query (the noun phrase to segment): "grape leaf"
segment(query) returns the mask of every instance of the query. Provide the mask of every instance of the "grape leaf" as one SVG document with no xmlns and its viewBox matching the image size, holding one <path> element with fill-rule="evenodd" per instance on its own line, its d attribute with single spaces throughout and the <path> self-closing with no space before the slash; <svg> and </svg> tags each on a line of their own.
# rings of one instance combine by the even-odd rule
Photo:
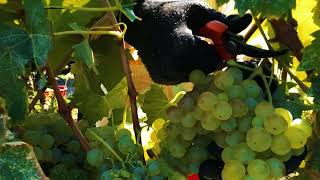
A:
<svg viewBox="0 0 320 180">
<path fill-rule="evenodd" d="M 142 110 L 146 113 L 148 121 L 147 119 L 146 123 L 150 126 L 151 126 L 154 120 L 158 119 L 159 118 L 167 119 L 166 111 L 169 106 L 171 105 L 161 87 L 157 85 L 153 84 L 150 90 L 144 94 L 143 102 L 141 105 Z"/>
<path fill-rule="evenodd" d="M 303 71 L 309 70 L 318 69 L 320 68 L 320 51 L 319 53 L 320 45 L 320 31 L 317 31 L 312 34 L 312 36 L 316 38 L 312 41 L 312 44 L 306 47 L 303 52 L 302 60 L 298 68 L 298 70 Z"/>
<path fill-rule="evenodd" d="M 36 67 L 40 67 L 44 65 L 46 61 L 48 53 L 51 47 L 51 37 L 49 31 L 49 25 L 47 19 L 46 13 L 44 7 L 43 1 L 41 0 L 24 0 L 24 7 L 26 19 L 26 26 L 28 31 L 29 31 L 31 38 L 33 53 L 33 57 L 35 61 Z"/>
<path fill-rule="evenodd" d="M 15 179 L 28 180 L 47 179 L 38 162 L 31 146 L 23 142 L 17 142 L 12 142 L 1 145 L 0 150 L 0 179 Z"/>
<path fill-rule="evenodd" d="M 314 97 L 314 104 L 316 109 L 319 110 L 320 110 L 320 77 L 319 75 L 317 76 L 313 76 L 311 80 L 312 85 L 311 85 L 309 93 L 310 96 Z"/>
<path fill-rule="evenodd" d="M 89 68 L 93 68 L 94 66 L 94 59 L 93 52 L 89 44 L 89 42 L 87 38 L 80 43 L 73 46 L 74 50 L 75 50 L 74 55 L 76 59 L 81 59 Z"/>
<path fill-rule="evenodd" d="M 224 4 L 229 2 L 229 0 L 216 0 L 217 5 L 220 6 Z"/>
</svg>

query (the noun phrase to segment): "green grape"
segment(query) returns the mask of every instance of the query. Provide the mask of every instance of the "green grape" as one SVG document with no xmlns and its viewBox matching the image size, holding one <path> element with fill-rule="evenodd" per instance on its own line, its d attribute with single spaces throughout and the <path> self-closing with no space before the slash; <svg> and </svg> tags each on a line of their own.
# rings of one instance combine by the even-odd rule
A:
<svg viewBox="0 0 320 180">
<path fill-rule="evenodd" d="M 227 94 L 225 93 L 221 93 L 217 94 L 217 97 L 219 101 L 224 101 L 228 102 L 229 100 L 229 98 Z"/>
<path fill-rule="evenodd" d="M 121 153 L 126 154 L 134 152 L 135 148 L 135 146 L 134 142 L 131 137 L 122 137 L 121 139 L 120 137 L 118 144 L 118 148 Z"/>
<path fill-rule="evenodd" d="M 246 116 L 241 118 L 238 120 L 238 130 L 241 132 L 247 132 L 252 126 L 252 119 L 254 119 L 250 116 Z"/>
<path fill-rule="evenodd" d="M 50 162 L 54 162 L 53 157 L 53 155 L 52 150 L 48 149 L 44 149 L 43 152 L 43 161 Z"/>
<path fill-rule="evenodd" d="M 247 80 L 242 81 L 241 84 L 241 85 L 244 89 L 246 93 L 249 97 L 256 98 L 262 93 L 262 89 L 260 87 L 256 82 L 257 81 L 247 79 Z"/>
<path fill-rule="evenodd" d="M 248 106 L 243 101 L 239 99 L 233 99 L 230 103 L 232 107 L 232 114 L 233 112 L 232 116 L 238 118 L 245 116 L 248 112 L 249 110 Z"/>
<path fill-rule="evenodd" d="M 40 144 L 39 144 L 41 148 L 46 149 L 50 149 L 54 144 L 54 139 L 51 135 L 47 134 L 43 135 L 42 135 L 40 140 Z"/>
<path fill-rule="evenodd" d="M 222 152 L 221 155 L 222 160 L 226 163 L 227 162 L 232 160 L 236 160 L 235 154 L 234 152 L 234 148 L 229 146 L 227 147 L 225 147 Z"/>
<path fill-rule="evenodd" d="M 128 129 L 124 128 L 120 128 L 116 133 L 116 140 L 120 140 L 122 137 L 126 137 L 130 138 L 131 137 L 131 133 Z"/>
<path fill-rule="evenodd" d="M 281 108 L 275 108 L 274 110 L 276 114 L 280 115 L 281 116 L 287 121 L 288 125 L 290 125 L 293 119 L 293 117 L 291 113 L 287 109 Z"/>
<path fill-rule="evenodd" d="M 185 111 L 190 111 L 194 108 L 195 104 L 193 97 L 189 95 L 190 96 L 186 96 L 186 94 L 178 103 L 178 107 L 184 110 Z"/>
<path fill-rule="evenodd" d="M 257 100 L 251 97 L 249 97 L 245 99 L 245 102 L 249 109 L 250 110 L 254 110 L 257 104 Z"/>
<path fill-rule="evenodd" d="M 298 149 L 304 147 L 307 141 L 307 136 L 302 130 L 295 127 L 289 127 L 285 132 L 284 134 L 288 139 L 290 143 L 292 149 Z"/>
<path fill-rule="evenodd" d="M 215 133 L 213 138 L 217 145 L 222 148 L 226 148 L 228 145 L 226 142 L 226 138 L 227 134 L 222 132 L 218 133 Z"/>
<path fill-rule="evenodd" d="M 266 178 L 270 175 L 270 169 L 268 163 L 265 162 L 265 161 L 258 159 L 256 159 L 249 162 L 247 168 L 248 173 L 253 179 L 262 180 Z"/>
<path fill-rule="evenodd" d="M 242 133 L 238 131 L 233 131 L 235 132 L 232 132 L 226 136 L 226 143 L 230 146 L 234 146 L 239 144 L 240 143 L 245 141 L 245 137 L 244 133 Z"/>
<path fill-rule="evenodd" d="M 187 127 L 190 128 L 194 126 L 195 126 L 195 125 L 197 121 L 193 116 L 191 113 L 187 113 L 181 120 L 181 123 L 183 127 Z"/>
<path fill-rule="evenodd" d="M 254 180 L 251 176 L 247 175 L 246 174 L 242 180 Z"/>
<path fill-rule="evenodd" d="M 41 132 L 38 131 L 28 130 L 23 134 L 23 140 L 26 142 L 31 144 L 35 146 L 35 145 L 39 145 L 41 142 L 41 136 L 42 136 Z"/>
<path fill-rule="evenodd" d="M 181 158 L 185 155 L 186 151 L 186 147 L 182 144 L 178 142 L 174 143 L 173 143 L 169 145 L 168 144 L 169 151 L 173 157 L 180 158 Z"/>
<path fill-rule="evenodd" d="M 132 173 L 134 175 L 140 176 L 141 178 L 141 179 L 135 179 L 137 180 L 141 180 L 142 178 L 143 177 L 145 176 L 146 170 L 142 167 L 135 167 L 135 168 Z"/>
<path fill-rule="evenodd" d="M 197 70 L 193 70 L 189 75 L 189 81 L 195 84 L 201 84 L 205 82 L 205 78 L 206 76 L 203 71 L 196 69 Z"/>
<path fill-rule="evenodd" d="M 76 157 L 72 154 L 66 153 L 68 154 L 63 154 L 62 158 L 61 163 L 65 163 L 64 164 L 69 167 L 74 167 L 76 163 Z"/>
<path fill-rule="evenodd" d="M 166 133 L 168 137 L 173 138 L 174 138 L 180 134 L 182 128 L 177 124 L 169 124 L 166 128 Z"/>
<path fill-rule="evenodd" d="M 225 120 L 229 119 L 232 115 L 233 111 L 232 113 L 232 106 L 227 102 L 223 101 L 219 101 L 214 107 L 213 112 L 214 116 L 218 119 L 221 120 Z"/>
<path fill-rule="evenodd" d="M 266 117 L 274 112 L 274 109 L 271 103 L 265 101 L 261 101 L 263 102 L 258 103 L 255 109 L 255 113 L 257 117 L 258 116 L 265 118 L 263 117 Z"/>
<path fill-rule="evenodd" d="M 269 149 L 268 150 L 261 152 L 256 152 L 256 159 L 267 159 L 276 155 Z"/>
<path fill-rule="evenodd" d="M 149 160 L 147 163 L 146 171 L 147 171 L 148 176 L 155 176 L 160 174 L 161 168 L 159 161 L 155 160 Z"/>
<path fill-rule="evenodd" d="M 204 92 L 197 98 L 197 105 L 201 110 L 206 111 L 213 111 L 211 110 L 215 107 L 213 106 L 218 103 L 218 100 L 217 96 L 212 93 L 208 91 Z"/>
<path fill-rule="evenodd" d="M 233 160 L 229 161 L 225 164 L 221 175 L 223 180 L 240 180 L 244 177 L 246 173 L 246 169 L 244 165 L 240 162 L 236 160 Z"/>
<path fill-rule="evenodd" d="M 162 128 L 163 128 L 164 125 L 166 121 L 164 119 L 160 118 L 157 119 L 153 122 L 152 126 L 154 130 L 158 130 Z"/>
<path fill-rule="evenodd" d="M 187 153 L 188 160 L 191 162 L 195 162 L 200 163 L 208 158 L 209 155 L 206 148 L 204 147 L 197 146 L 193 146 L 190 148 L 189 149 Z"/>
<path fill-rule="evenodd" d="M 242 86 L 238 85 L 234 85 L 232 86 L 231 86 L 226 89 L 226 93 L 228 94 L 229 99 L 245 99 L 247 96 L 245 89 Z"/>
<path fill-rule="evenodd" d="M 220 124 L 221 129 L 227 132 L 230 132 L 234 130 L 237 126 L 237 124 L 236 119 L 232 118 L 231 119 L 221 122 L 221 126 Z M 219 121 L 218 119 L 217 121 Z"/>
<path fill-rule="evenodd" d="M 72 168 L 70 172 L 70 176 L 74 178 L 72 179 L 81 180 L 85 180 L 89 179 L 89 178 L 88 174 L 86 170 L 84 170 L 77 168 Z"/>
<path fill-rule="evenodd" d="M 235 159 L 239 161 L 244 164 L 248 164 L 248 162 L 255 159 L 255 152 L 251 150 L 247 144 L 245 143 L 241 143 L 237 145 L 236 145 L 233 150 L 234 155 Z"/>
<path fill-rule="evenodd" d="M 290 143 L 287 137 L 282 134 L 278 135 L 273 136 L 272 141 L 271 147 L 270 148 L 272 152 L 278 155 L 284 155 L 290 151 L 291 149 Z"/>
<path fill-rule="evenodd" d="M 263 128 L 264 126 L 264 118 L 260 116 L 255 116 L 252 120 L 252 126 L 258 128 Z"/>
<path fill-rule="evenodd" d="M 281 160 L 275 158 L 271 158 L 266 161 L 268 164 L 270 168 L 270 173 L 271 177 L 278 178 L 282 177 L 284 176 L 286 171 L 285 166 L 282 161 L 279 161 Z"/>
<path fill-rule="evenodd" d="M 197 124 L 196 124 L 195 128 L 197 132 L 198 135 L 206 135 L 210 133 L 211 131 L 212 133 L 212 131 L 204 129 L 201 124 L 201 122 Z"/>
<path fill-rule="evenodd" d="M 179 108 L 175 106 L 172 106 L 167 109 L 167 114 L 168 118 L 171 123 L 179 123 L 182 117 L 183 117 L 183 113 L 182 109 Z"/>
<path fill-rule="evenodd" d="M 239 84 L 243 79 L 243 75 L 241 70 L 237 68 L 233 67 L 230 67 L 225 71 L 231 74 L 234 80 L 234 84 Z"/>
<path fill-rule="evenodd" d="M 221 122 L 221 121 L 215 118 L 212 114 L 208 114 L 205 118 L 201 120 L 201 124 L 202 128 L 209 131 L 213 131 L 217 129 L 220 126 Z"/>
<path fill-rule="evenodd" d="M 69 174 L 69 172 L 68 167 L 67 167 L 63 164 L 57 164 L 59 165 L 55 165 L 52 169 L 51 167 L 49 175 L 50 179 L 62 179 L 60 180 L 70 179 Z"/>
<path fill-rule="evenodd" d="M 206 117 L 208 113 L 200 109 L 200 108 L 196 106 L 192 112 L 193 117 L 197 120 L 201 120 Z"/>
<path fill-rule="evenodd" d="M 34 148 L 34 152 L 38 161 L 42 161 L 44 158 L 43 150 L 40 148 L 36 146 Z"/>
<path fill-rule="evenodd" d="M 52 150 L 52 154 L 54 162 L 59 162 L 62 158 L 63 154 L 61 150 L 57 148 L 53 148 Z"/>
<path fill-rule="evenodd" d="M 300 119 L 296 119 L 292 121 L 291 126 L 297 128 L 301 130 L 305 133 L 307 137 L 310 137 L 312 134 L 313 129 L 312 128 L 311 124 L 305 120 Z"/>
<path fill-rule="evenodd" d="M 218 89 L 223 90 L 227 89 L 228 88 L 233 85 L 234 81 L 232 74 L 229 72 L 223 71 L 219 71 L 215 73 L 214 80 L 214 84 Z"/>
<path fill-rule="evenodd" d="M 161 176 L 154 176 L 150 177 L 150 180 L 164 180 L 165 178 Z"/>
<path fill-rule="evenodd" d="M 86 157 L 88 164 L 89 162 L 89 165 L 93 166 L 98 167 L 102 164 L 104 157 L 103 159 L 103 154 L 101 150 L 97 149 L 91 149 L 91 150 L 87 152 L 87 159 Z"/>
<path fill-rule="evenodd" d="M 81 149 L 81 146 L 78 140 L 73 140 L 69 141 L 66 145 L 66 148 L 68 152 L 74 153 L 78 153 Z"/>
<path fill-rule="evenodd" d="M 192 140 L 196 137 L 197 133 L 196 129 L 194 128 L 182 128 L 181 135 L 184 140 Z"/>
<path fill-rule="evenodd" d="M 283 162 L 287 161 L 291 158 L 292 154 L 292 151 L 290 151 L 286 154 L 281 156 L 275 155 L 273 156 L 276 158 L 282 161 Z"/>
<path fill-rule="evenodd" d="M 296 149 L 292 149 L 292 154 L 295 156 L 299 156 L 304 153 L 305 149 L 305 147 L 301 147 L 303 148 Z"/>
<path fill-rule="evenodd" d="M 264 119 L 264 128 L 270 133 L 274 135 L 277 135 L 283 133 L 288 127 L 287 121 L 279 115 L 274 113 L 268 116 Z"/>
<path fill-rule="evenodd" d="M 253 150 L 258 152 L 262 152 L 266 150 L 270 147 L 272 142 L 272 138 L 271 136 L 265 129 L 261 128 L 251 128 L 247 133 L 246 137 L 246 141 L 249 147 Z"/>
</svg>

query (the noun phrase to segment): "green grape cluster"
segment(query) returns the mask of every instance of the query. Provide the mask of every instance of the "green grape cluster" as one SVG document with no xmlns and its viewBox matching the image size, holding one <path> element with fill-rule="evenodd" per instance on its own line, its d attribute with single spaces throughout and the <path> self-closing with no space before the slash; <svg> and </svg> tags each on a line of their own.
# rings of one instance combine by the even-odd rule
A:
<svg viewBox="0 0 320 180">
<path fill-rule="evenodd" d="M 168 120 L 159 119 L 153 122 L 153 131 L 151 135 L 151 139 L 154 144 L 152 150 L 157 154 L 168 162 L 175 168 L 187 175 L 198 172 L 199 166 L 202 162 L 211 156 L 206 149 L 208 144 L 213 141 L 223 149 L 221 157 L 225 164 L 221 175 L 224 180 L 261 179 L 267 179 L 278 178 L 284 176 L 286 171 L 284 164 L 292 155 L 294 151 L 302 153 L 308 137 L 311 136 L 311 125 L 300 119 L 293 120 L 290 112 L 283 108 L 274 108 L 272 104 L 264 100 L 264 93 L 261 87 L 252 79 L 243 79 L 243 74 L 239 69 L 232 67 L 223 71 L 219 71 L 206 77 L 201 71 L 197 70 L 193 71 L 190 75 L 190 80 L 194 85 L 193 90 L 186 93 L 176 106 L 172 106 L 167 109 L 167 114 Z"/>
</svg>

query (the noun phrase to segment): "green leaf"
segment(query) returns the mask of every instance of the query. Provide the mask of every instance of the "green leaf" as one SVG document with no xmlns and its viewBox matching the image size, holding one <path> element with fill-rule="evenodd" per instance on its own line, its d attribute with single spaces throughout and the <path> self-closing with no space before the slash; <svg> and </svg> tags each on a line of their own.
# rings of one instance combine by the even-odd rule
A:
<svg viewBox="0 0 320 180">
<path fill-rule="evenodd" d="M 152 125 L 153 121 L 159 118 L 167 119 L 166 111 L 169 106 L 171 105 L 163 91 L 163 90 L 160 86 L 153 84 L 148 92 L 146 92 L 144 96 L 144 100 L 142 104 L 141 103 L 142 109 L 147 115 L 147 117 L 148 119 L 146 123 L 149 125 Z"/>
<path fill-rule="evenodd" d="M 31 146 L 23 142 L 12 142 L 1 145 L 0 150 L 0 179 L 12 179 L 27 180 L 31 180 L 46 179 L 46 177 L 37 161 L 35 155 Z"/>
<path fill-rule="evenodd" d="M 310 96 L 314 97 L 314 103 L 316 110 L 320 111 L 320 77 L 318 74 L 317 76 L 313 76 L 311 80 L 312 85 L 311 86 L 309 93 Z"/>
<path fill-rule="evenodd" d="M 51 47 L 51 37 L 49 31 L 49 25 L 44 7 L 43 1 L 41 0 L 24 0 L 24 4 L 26 20 L 26 26 L 30 34 L 31 38 L 33 53 L 33 57 L 35 61 L 36 66 L 39 67 L 45 65 L 48 53 Z"/>
<path fill-rule="evenodd" d="M 220 6 L 224 4 L 229 2 L 229 0 L 216 0 L 217 5 Z"/>
<path fill-rule="evenodd" d="M 74 50 L 75 50 L 74 54 L 75 58 L 83 61 L 89 68 L 93 68 L 94 66 L 94 59 L 93 52 L 89 44 L 88 39 L 86 39 L 80 43 L 73 46 Z"/>
<path fill-rule="evenodd" d="M 302 60 L 298 68 L 298 70 L 303 71 L 309 70 L 318 69 L 320 68 L 320 51 L 319 53 L 320 45 L 320 30 L 315 32 L 311 35 L 315 38 L 310 45 L 305 48 L 304 48 Z"/>
</svg>

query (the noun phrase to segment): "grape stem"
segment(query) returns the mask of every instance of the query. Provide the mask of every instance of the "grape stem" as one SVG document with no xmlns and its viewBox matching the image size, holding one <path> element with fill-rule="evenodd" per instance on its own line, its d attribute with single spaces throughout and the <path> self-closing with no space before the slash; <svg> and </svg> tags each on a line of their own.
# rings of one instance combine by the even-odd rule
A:
<svg viewBox="0 0 320 180">
<path fill-rule="evenodd" d="M 72 108 L 69 106 L 68 106 L 59 89 L 57 85 L 54 73 L 48 64 L 45 68 L 46 72 L 46 73 L 48 76 L 48 81 L 51 85 L 54 91 L 55 96 L 58 104 L 58 111 L 60 115 L 64 118 L 68 125 L 72 130 L 75 136 L 79 139 L 80 143 L 85 151 L 88 152 L 90 149 L 88 141 L 86 139 L 78 127 L 75 123 L 72 117 L 71 112 Z"/>
<path fill-rule="evenodd" d="M 278 61 L 279 63 L 284 69 L 291 77 L 291 78 L 295 80 L 295 81 L 302 90 L 303 92 L 307 93 L 308 91 L 308 87 L 305 85 L 304 84 L 297 76 L 295 76 L 288 66 L 282 61 Z M 258 24 L 258 26 L 259 30 L 263 37 L 265 42 L 266 42 L 267 45 L 270 50 L 274 50 L 267 38 L 265 33 L 261 26 L 261 24 Z M 256 22 L 258 21 L 256 17 L 254 17 L 254 18 Z"/>
</svg>

